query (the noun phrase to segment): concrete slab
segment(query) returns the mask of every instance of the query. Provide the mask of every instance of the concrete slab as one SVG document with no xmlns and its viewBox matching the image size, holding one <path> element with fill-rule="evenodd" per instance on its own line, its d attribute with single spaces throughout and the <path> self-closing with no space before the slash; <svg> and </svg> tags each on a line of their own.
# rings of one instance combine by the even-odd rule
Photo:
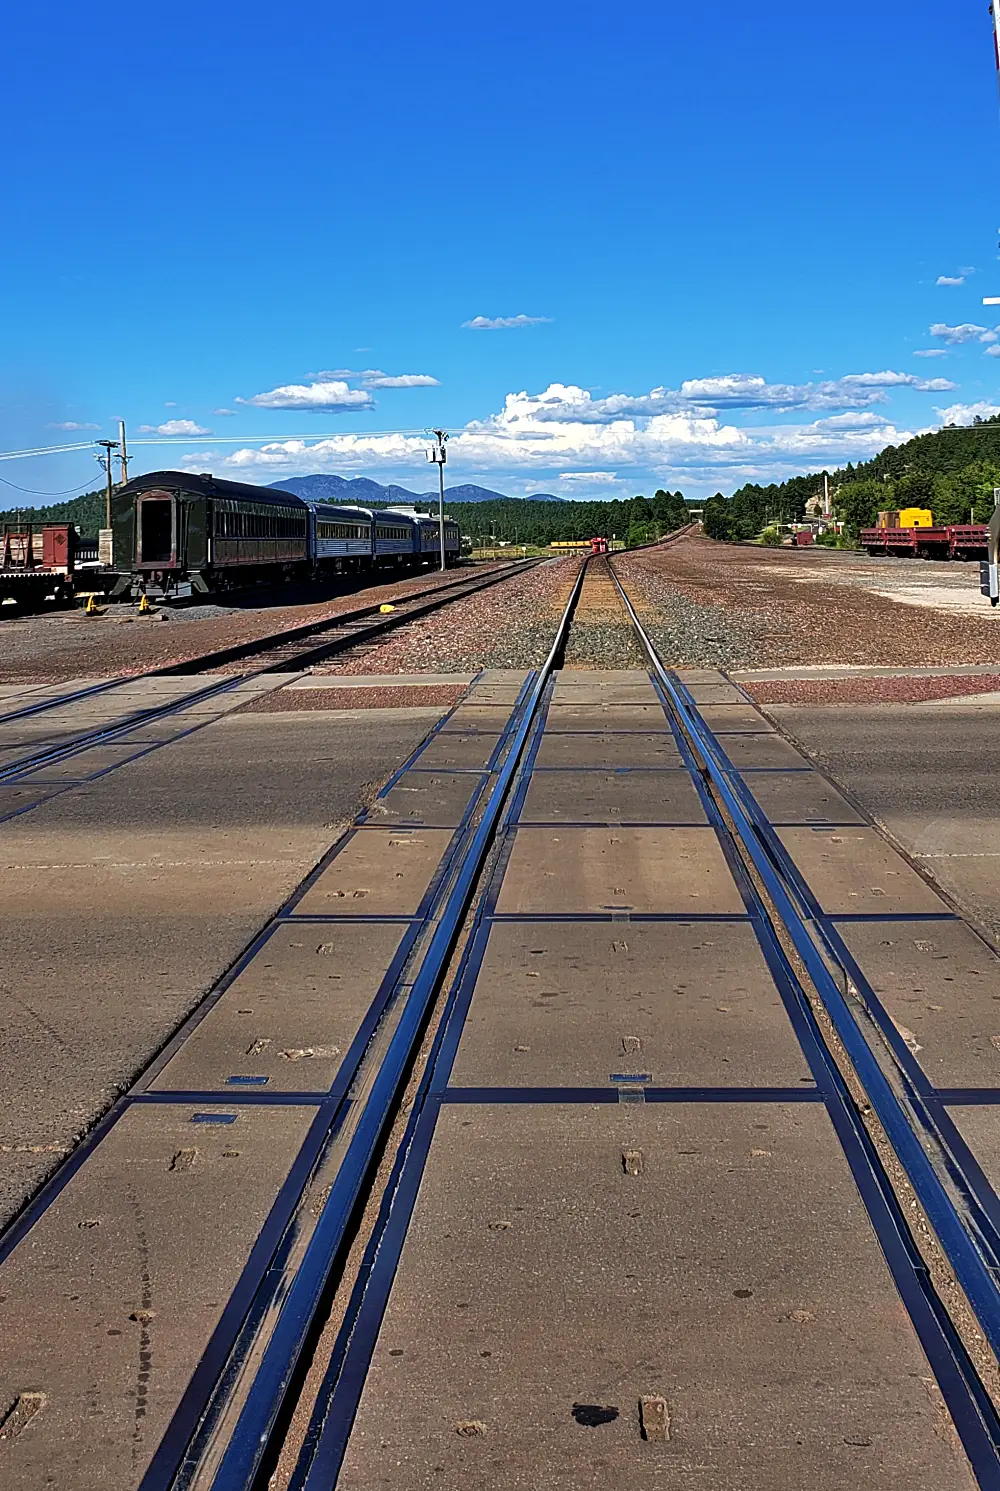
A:
<svg viewBox="0 0 1000 1491">
<path fill-rule="evenodd" d="M 792 1086 L 810 1079 L 808 1067 L 750 927 L 742 923 L 597 925 L 585 923 L 515 924 L 493 925 L 451 1079 L 455 1086 L 606 1086 L 612 1073 L 630 1069 L 648 1072 L 656 1086 Z"/>
<path fill-rule="evenodd" d="M 825 912 L 835 915 L 862 913 L 889 916 L 900 913 L 946 912 L 949 908 L 928 884 L 873 829 L 846 827 L 840 829 L 782 828 L 776 831 Z"/>
<path fill-rule="evenodd" d="M 481 770 L 486 769 L 501 736 L 483 732 L 468 734 L 441 731 L 436 734 L 422 752 L 416 764 L 421 768 L 431 768 L 437 771 L 452 769 L 476 769 Z"/>
<path fill-rule="evenodd" d="M 790 743 L 775 733 L 728 734 L 721 743 L 727 755 L 737 769 L 742 770 L 756 768 L 774 769 L 804 767 L 809 765 L 808 760 Z"/>
<path fill-rule="evenodd" d="M 331 927 L 296 924 L 280 926 L 262 950 L 230 986 L 153 1082 L 153 1089 L 195 1092 L 225 1091 L 230 1077 L 266 1077 L 260 1088 L 268 1092 L 317 1091 L 329 1088 L 376 994 L 406 930 L 405 925 L 380 923 Z"/>
<path fill-rule="evenodd" d="M 987 1180 L 993 1189 L 1000 1192 L 1000 1111 L 996 1106 L 950 1104 L 947 1111 L 981 1167 Z"/>
<path fill-rule="evenodd" d="M 126 743 L 96 747 L 76 753 L 60 763 L 40 767 L 31 771 L 27 779 L 31 784 L 53 784 L 80 780 L 100 771 L 122 765 L 136 754 L 137 743 Z"/>
<path fill-rule="evenodd" d="M 413 826 L 424 824 L 442 827 L 457 827 L 483 777 L 470 773 L 453 773 L 407 772 L 384 797 L 378 797 L 368 810 L 367 821 L 374 824 L 397 823 Z"/>
<path fill-rule="evenodd" d="M 708 819 L 690 775 L 685 771 L 630 771 L 617 772 L 591 771 L 542 772 L 533 774 L 520 818 L 521 822 L 608 822 L 705 824 Z"/>
<path fill-rule="evenodd" d="M 752 706 L 744 703 L 704 706 L 699 711 L 704 721 L 713 732 L 722 735 L 737 733 L 768 733 L 773 731 L 773 727 L 766 717 Z"/>
<path fill-rule="evenodd" d="M 901 1306 L 826 1113 L 819 1105 L 647 1106 L 638 1107 L 447 1107 L 442 1110 L 417 1205 L 340 1478 L 352 1490 L 496 1491 L 498 1485 L 561 1491 L 687 1491 L 692 1488 L 842 1491 L 860 1483 L 869 1491 L 972 1491 L 975 1482 L 942 1409 L 925 1357 Z M 643 1440 L 637 1411 L 643 1395 L 663 1395 L 671 1428 L 666 1442 Z M 641 1174 L 624 1173 L 624 1150 L 641 1151 Z"/>
<path fill-rule="evenodd" d="M 689 691 L 697 706 L 718 704 L 741 703 L 746 702 L 742 693 L 733 685 L 726 683 L 710 684 L 689 684 Z"/>
<path fill-rule="evenodd" d="M 600 767 L 670 768 L 683 769 L 680 753 L 673 736 L 668 732 L 642 734 L 635 732 L 594 734 L 558 731 L 544 734 L 535 761 L 536 768 L 593 766 Z"/>
<path fill-rule="evenodd" d="M 745 909 L 713 830 L 706 828 L 630 828 L 626 829 L 570 828 L 519 828 L 498 900 L 497 911 L 510 914 L 597 913 L 624 908 L 639 913 L 684 914 L 742 914 Z"/>
<path fill-rule="evenodd" d="M 669 725 L 661 705 L 625 705 L 593 706 L 568 704 L 549 710 L 546 721 L 546 732 L 551 733 L 559 731 L 586 731 L 591 732 L 620 731 L 649 733 L 661 730 L 669 732 Z"/>
<path fill-rule="evenodd" d="M 1000 959 L 968 926 L 956 921 L 910 923 L 887 920 L 874 923 L 843 923 L 839 931 L 872 987 L 932 1082 L 941 1087 L 1000 1087 Z"/>
<path fill-rule="evenodd" d="M 795 771 L 787 772 L 755 773 L 745 780 L 754 797 L 771 823 L 809 823 L 863 824 L 865 820 L 853 807 L 818 771 Z"/>
<path fill-rule="evenodd" d="M 388 829 L 366 828 L 356 833 L 307 892 L 295 909 L 298 915 L 414 915 L 453 836 L 450 829 Z"/>
<path fill-rule="evenodd" d="M 218 1320 L 260 1228 L 314 1116 L 314 1108 L 242 1108 L 232 1125 L 193 1124 L 191 1107 L 131 1107 L 0 1270 L 0 1326 L 5 1344 L 0 1365 L 0 1401 L 11 1403 L 26 1389 L 44 1393 L 47 1401 L 28 1431 L 1 1444 L 4 1491 L 37 1491 L 42 1486 L 63 1485 L 76 1491 L 131 1491 L 140 1480 Z"/>
<path fill-rule="evenodd" d="M 509 721 L 512 709 L 506 705 L 493 705 L 474 703 L 466 703 L 458 706 L 442 727 L 443 731 L 463 733 L 474 731 L 484 731 L 496 735 L 501 734 Z"/>
</svg>

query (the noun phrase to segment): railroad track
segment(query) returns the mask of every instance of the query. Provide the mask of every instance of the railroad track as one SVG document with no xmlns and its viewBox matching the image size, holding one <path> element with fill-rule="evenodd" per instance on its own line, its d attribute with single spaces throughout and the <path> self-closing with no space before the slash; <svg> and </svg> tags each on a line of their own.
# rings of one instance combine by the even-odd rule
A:
<svg viewBox="0 0 1000 1491">
<path fill-rule="evenodd" d="M 98 1156 L 148 1119 L 164 1134 L 157 1154 L 196 1155 L 183 1135 L 197 1132 L 206 1174 L 170 1219 L 181 1233 L 213 1208 L 214 1151 L 285 1153 L 284 1168 L 240 1203 L 250 1215 L 219 1307 L 190 1356 L 170 1415 L 159 1405 L 155 1445 L 143 1445 L 136 1477 L 93 1484 L 250 1491 L 277 1474 L 291 1490 L 496 1484 L 496 1455 L 510 1480 L 578 1484 L 592 1469 L 589 1433 L 635 1412 L 635 1429 L 602 1440 L 605 1484 L 660 1484 L 667 1444 L 723 1484 L 756 1482 L 781 1456 L 778 1485 L 806 1484 L 809 1467 L 839 1488 L 861 1473 L 872 1485 L 1000 1488 L 998 1200 L 950 1111 L 1000 1096 L 937 1086 L 878 1000 L 850 932 L 879 914 L 839 912 L 806 838 L 818 834 L 839 875 L 849 874 L 852 834 L 871 860 L 875 833 L 721 674 L 685 679 L 664 664 L 611 563 L 589 561 L 615 585 L 649 674 L 566 675 L 559 667 L 588 565 L 574 585 L 544 666 L 525 680 L 482 682 L 442 721 L 0 1243 L 0 1292 L 24 1244 L 46 1258 L 46 1238 Z M 280 1046 L 317 1038 L 289 949 L 325 939 L 354 983 L 325 1008 L 323 1052 Z M 901 861 L 888 917 L 935 926 L 959 920 Z M 232 1022 L 264 949 L 283 1003 L 264 1034 Z M 218 1267 L 210 1284 L 181 1272 L 198 1320 L 219 1288 Z M 659 993 L 665 957 L 687 971 L 666 1017 Z M 760 1375 L 772 1413 L 747 1433 Z M 801 801 L 807 773 L 827 811 L 807 817 Z M 310 1351 L 326 1369 L 304 1389 Z M 811 1308 L 794 1307 L 798 1268 Z M 843 1415 L 858 1397 L 863 1425 Z"/>
<path fill-rule="evenodd" d="M 111 702 L 111 718 L 81 732 L 57 731 L 54 739 L 36 741 L 23 755 L 0 756 L 0 787 L 23 784 L 35 773 L 61 765 L 96 749 L 112 747 L 127 741 L 132 732 L 206 704 L 270 674 L 305 670 L 345 652 L 376 643 L 387 633 L 514 577 L 538 563 L 531 559 L 485 576 L 462 577 L 453 583 L 404 594 L 391 602 L 377 602 L 248 642 L 206 653 L 185 662 L 87 687 L 56 698 L 29 704 L 0 717 L 0 727 L 25 723 L 54 710 L 88 703 L 115 690 L 127 697 L 144 683 L 206 674 L 238 664 L 247 664 L 246 670 L 189 690 L 171 691 L 156 703 L 118 713 Z"/>
</svg>

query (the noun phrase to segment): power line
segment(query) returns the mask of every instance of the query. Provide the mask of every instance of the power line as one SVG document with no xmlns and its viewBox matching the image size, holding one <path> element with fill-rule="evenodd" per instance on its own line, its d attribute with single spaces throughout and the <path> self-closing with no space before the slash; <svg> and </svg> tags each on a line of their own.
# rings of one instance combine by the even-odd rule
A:
<svg viewBox="0 0 1000 1491">
<path fill-rule="evenodd" d="M 90 482 L 79 485 L 73 488 L 57 492 L 48 492 L 37 489 L 28 489 L 11 482 L 0 476 L 0 483 L 22 493 L 53 498 L 77 494 L 93 488 Z"/>
<path fill-rule="evenodd" d="M 360 439 L 399 436 L 421 438 L 425 436 L 425 428 L 358 431 L 304 432 L 285 434 L 230 436 L 198 435 L 129 439 L 130 446 L 184 447 L 193 444 L 238 444 L 252 445 L 277 443 L 294 440 L 308 442 L 349 438 Z M 92 450 L 99 441 L 89 441 L 0 452 L 0 461 L 74 452 L 82 450 Z"/>
</svg>

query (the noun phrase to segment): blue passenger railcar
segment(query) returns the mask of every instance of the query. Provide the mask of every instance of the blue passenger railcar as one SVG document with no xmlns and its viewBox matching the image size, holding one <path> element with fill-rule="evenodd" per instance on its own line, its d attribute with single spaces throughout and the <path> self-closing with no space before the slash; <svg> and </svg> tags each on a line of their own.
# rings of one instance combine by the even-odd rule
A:
<svg viewBox="0 0 1000 1491">
<path fill-rule="evenodd" d="M 386 509 L 375 513 L 374 561 L 378 565 L 389 565 L 412 566 L 417 562 L 418 544 L 417 520 L 415 516 L 407 513 Z"/>
<path fill-rule="evenodd" d="M 363 569 L 372 565 L 374 521 L 372 512 L 366 509 L 316 502 L 310 504 L 310 550 L 314 565 L 318 570 L 335 571 Z"/>
<path fill-rule="evenodd" d="M 440 536 L 438 518 L 423 516 L 418 519 L 420 563 L 429 564 L 439 562 L 440 552 Z M 446 517 L 444 525 L 445 529 L 445 552 L 447 565 L 457 563 L 460 552 L 460 531 L 457 522 Z"/>
</svg>

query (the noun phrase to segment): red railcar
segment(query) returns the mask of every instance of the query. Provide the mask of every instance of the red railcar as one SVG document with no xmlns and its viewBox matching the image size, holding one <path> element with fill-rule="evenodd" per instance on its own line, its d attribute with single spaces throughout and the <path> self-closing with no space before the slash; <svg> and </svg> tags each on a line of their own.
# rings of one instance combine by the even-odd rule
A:
<svg viewBox="0 0 1000 1491">
<path fill-rule="evenodd" d="M 607 554 L 609 551 L 607 538 L 601 537 L 592 537 L 591 542 L 591 554 L 596 555 Z"/>
<path fill-rule="evenodd" d="M 987 554 L 987 529 L 983 524 L 956 524 L 944 526 L 899 528 L 887 527 L 866 528 L 861 531 L 861 544 L 870 555 L 886 554 L 900 556 L 946 559 L 965 559 L 984 558 Z"/>
</svg>

